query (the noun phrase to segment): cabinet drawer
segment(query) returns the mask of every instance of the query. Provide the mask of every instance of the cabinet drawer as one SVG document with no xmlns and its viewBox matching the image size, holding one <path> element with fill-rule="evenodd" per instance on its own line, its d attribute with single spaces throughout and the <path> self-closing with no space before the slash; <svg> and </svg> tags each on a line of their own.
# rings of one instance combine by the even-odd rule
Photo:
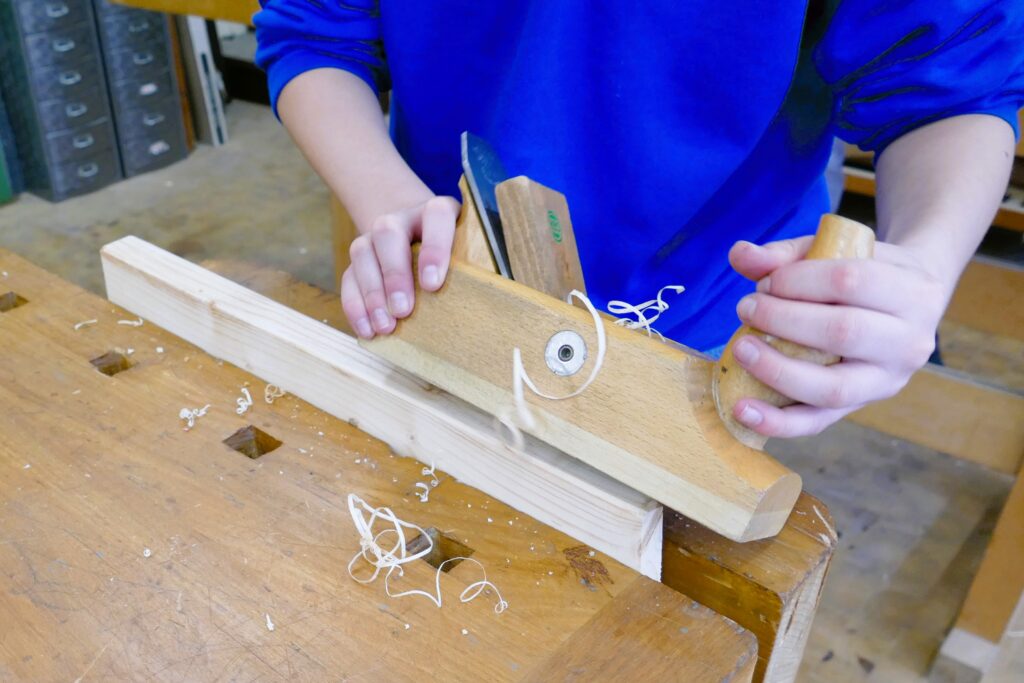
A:
<svg viewBox="0 0 1024 683">
<path fill-rule="evenodd" d="M 149 135 L 125 141 L 122 145 L 121 150 L 124 167 L 127 175 L 131 176 L 165 166 L 185 157 L 187 152 L 184 136 L 179 127 L 167 127 L 161 131 L 151 131 Z"/>
<path fill-rule="evenodd" d="M 82 97 L 68 100 L 51 100 L 38 106 L 40 127 L 47 133 L 54 133 L 79 127 L 109 116 L 109 108 L 106 98 L 106 94 L 102 89 L 96 88 L 85 93 Z"/>
<path fill-rule="evenodd" d="M 51 175 L 53 194 L 57 199 L 94 190 L 104 186 L 120 177 L 117 154 L 112 148 L 95 154 L 90 158 L 68 162 L 54 166 Z"/>
<path fill-rule="evenodd" d="M 87 21 L 91 18 L 87 0 L 16 0 L 19 14 L 24 33 L 29 34 L 57 29 L 64 29 Z"/>
<path fill-rule="evenodd" d="M 39 102 L 56 99 L 80 99 L 85 93 L 103 85 L 98 57 L 93 56 L 74 66 L 59 67 L 40 70 L 32 75 L 34 98 Z"/>
<path fill-rule="evenodd" d="M 110 149 L 114 146 L 114 142 L 111 124 L 108 118 L 78 129 L 50 135 L 45 142 L 51 162 L 58 165 L 71 161 L 76 161 L 95 156 L 98 152 Z"/>
<path fill-rule="evenodd" d="M 139 49 L 148 47 L 154 51 L 165 50 L 168 42 L 167 36 L 166 17 L 161 14 L 143 11 L 107 16 L 100 24 L 100 31 L 104 44 L 108 50 L 115 50 L 129 48 Z"/>
<path fill-rule="evenodd" d="M 169 69 L 170 65 L 168 54 L 165 46 L 147 46 L 143 47 L 109 51 L 106 55 L 106 62 L 109 78 L 112 83 L 128 80 L 151 78 Z"/>
<path fill-rule="evenodd" d="M 31 35 L 25 39 L 28 60 L 34 70 L 40 70 L 52 67 L 72 67 L 85 61 L 96 54 L 95 30 L 91 23 L 63 30 L 53 31 Z"/>
<path fill-rule="evenodd" d="M 182 114 L 181 109 L 176 99 L 151 108 L 143 108 L 118 112 L 116 119 L 120 138 L 124 140 L 133 140 L 139 138 L 157 138 L 171 136 L 175 130 L 184 128 L 181 120 Z"/>
<path fill-rule="evenodd" d="M 114 104 L 118 111 L 126 110 L 141 107 L 149 107 L 170 97 L 176 92 L 174 81 L 170 72 L 167 71 L 149 78 L 120 81 L 111 85 L 111 93 Z"/>
</svg>

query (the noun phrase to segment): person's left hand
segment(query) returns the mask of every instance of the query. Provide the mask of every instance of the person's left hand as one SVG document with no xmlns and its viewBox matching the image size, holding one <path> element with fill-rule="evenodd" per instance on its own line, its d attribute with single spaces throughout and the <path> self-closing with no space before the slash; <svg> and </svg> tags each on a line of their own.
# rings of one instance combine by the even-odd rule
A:
<svg viewBox="0 0 1024 683">
<path fill-rule="evenodd" d="M 743 322 L 766 333 L 841 356 L 840 363 L 825 367 L 787 357 L 752 335 L 745 335 L 732 347 L 736 360 L 757 379 L 799 403 L 782 409 L 748 397 L 736 402 L 734 417 L 757 433 L 774 437 L 792 437 L 816 434 L 849 413 L 870 402 L 890 397 L 903 388 L 913 373 L 924 365 L 934 350 L 936 328 L 950 296 L 948 288 L 924 266 L 919 257 L 906 247 L 877 242 L 873 260 L 801 260 L 812 242 L 812 236 L 758 246 L 747 242 L 737 242 L 729 252 L 730 263 L 738 273 L 758 283 L 756 292 L 741 299 L 736 311 Z"/>
</svg>

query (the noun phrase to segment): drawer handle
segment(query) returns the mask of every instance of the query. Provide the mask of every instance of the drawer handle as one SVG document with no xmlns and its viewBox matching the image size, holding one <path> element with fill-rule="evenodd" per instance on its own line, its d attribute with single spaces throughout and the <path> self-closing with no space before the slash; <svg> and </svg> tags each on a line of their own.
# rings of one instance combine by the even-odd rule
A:
<svg viewBox="0 0 1024 683">
<path fill-rule="evenodd" d="M 133 53 L 132 57 L 133 61 L 136 65 L 141 66 L 149 64 L 154 61 L 154 57 L 153 53 L 149 52 L 142 52 L 140 53 Z"/>
<path fill-rule="evenodd" d="M 67 71 L 61 73 L 58 78 L 61 85 L 68 86 L 76 84 L 82 80 L 82 74 L 77 71 Z"/>
<path fill-rule="evenodd" d="M 143 118 L 143 124 L 148 127 L 152 127 L 159 124 L 165 120 L 165 115 L 158 113 L 146 113 Z"/>
<path fill-rule="evenodd" d="M 73 39 L 67 38 L 60 38 L 52 42 L 52 48 L 55 52 L 64 53 L 71 51 L 76 47 L 76 43 Z"/>
<path fill-rule="evenodd" d="M 171 147 L 167 142 L 160 140 L 150 145 L 148 149 L 150 156 L 158 156 L 170 151 Z"/>
<path fill-rule="evenodd" d="M 77 118 L 88 112 L 88 106 L 83 103 L 72 103 L 65 106 L 66 115 L 70 118 Z"/>
<path fill-rule="evenodd" d="M 70 10 L 67 4 L 62 2 L 52 2 L 46 4 L 45 11 L 48 17 L 52 19 L 56 19 L 67 15 L 70 11 Z"/>
<path fill-rule="evenodd" d="M 144 31 L 149 28 L 149 21 L 145 19 L 129 24 L 128 29 L 129 33 L 139 33 Z"/>
<path fill-rule="evenodd" d="M 93 145 L 95 141 L 94 135 L 88 133 L 80 135 L 74 137 L 72 141 L 73 146 L 77 149 L 84 149 Z"/>
<path fill-rule="evenodd" d="M 152 82 L 141 85 L 139 88 L 139 94 L 142 96 L 150 96 L 158 93 L 160 89 L 158 84 L 153 82 Z"/>
<path fill-rule="evenodd" d="M 98 164 L 92 162 L 90 163 L 79 166 L 77 170 L 77 175 L 82 178 L 90 178 L 96 175 L 100 171 Z"/>
</svg>

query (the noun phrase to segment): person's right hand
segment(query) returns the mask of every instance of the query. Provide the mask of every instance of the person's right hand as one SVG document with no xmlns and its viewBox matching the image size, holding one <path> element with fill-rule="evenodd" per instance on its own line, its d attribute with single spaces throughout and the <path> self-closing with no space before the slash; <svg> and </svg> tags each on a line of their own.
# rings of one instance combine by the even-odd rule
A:
<svg viewBox="0 0 1024 683">
<path fill-rule="evenodd" d="M 368 339 L 378 334 L 389 334 L 395 329 L 396 321 L 409 315 L 415 305 L 411 244 L 417 241 L 422 243 L 418 257 L 419 283 L 422 289 L 431 292 L 438 290 L 444 282 L 450 264 L 456 220 L 460 209 L 460 203 L 452 197 L 436 196 L 414 206 L 378 217 L 369 231 L 356 238 L 350 246 L 351 263 L 342 276 L 341 297 L 343 309 L 352 327 L 360 337 Z"/>
</svg>

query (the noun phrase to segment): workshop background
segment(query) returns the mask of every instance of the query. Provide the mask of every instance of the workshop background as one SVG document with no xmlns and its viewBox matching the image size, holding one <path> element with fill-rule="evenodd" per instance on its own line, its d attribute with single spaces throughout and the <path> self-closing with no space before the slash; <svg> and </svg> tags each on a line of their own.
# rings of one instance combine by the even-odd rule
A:
<svg viewBox="0 0 1024 683">
<path fill-rule="evenodd" d="M 348 224 L 326 190 L 269 110 L 262 74 L 251 64 L 256 41 L 244 21 L 254 3 L 157 0 L 128 2 L 160 9 L 201 11 L 205 16 L 168 15 L 91 0 L 55 2 L 0 1 L 0 246 L 91 293 L 105 295 L 99 248 L 125 235 L 133 234 L 192 262 L 244 263 L 282 272 L 326 290 L 334 290 Z M 1016 477 L 1024 451 L 1024 209 L 1024 143 L 1002 206 L 976 258 L 971 262 L 940 328 L 941 365 L 924 369 L 901 395 L 854 415 L 815 437 L 769 443 L 768 451 L 803 476 L 805 489 L 829 507 L 839 539 L 796 681 L 976 681 L 1007 648 L 1015 647 L 1019 664 L 1024 615 L 1018 607 L 1024 587 L 1024 487 Z M 837 213 L 874 225 L 872 158 L 849 148 L 843 170 L 844 193 Z M 0 625 L 0 668 L 17 649 Z M 0 473 L 0 501 L 12 497 L 8 475 Z M 44 53 L 57 34 L 67 40 L 51 53 Z M 12 540 L 0 527 L 0 548 Z"/>
</svg>

